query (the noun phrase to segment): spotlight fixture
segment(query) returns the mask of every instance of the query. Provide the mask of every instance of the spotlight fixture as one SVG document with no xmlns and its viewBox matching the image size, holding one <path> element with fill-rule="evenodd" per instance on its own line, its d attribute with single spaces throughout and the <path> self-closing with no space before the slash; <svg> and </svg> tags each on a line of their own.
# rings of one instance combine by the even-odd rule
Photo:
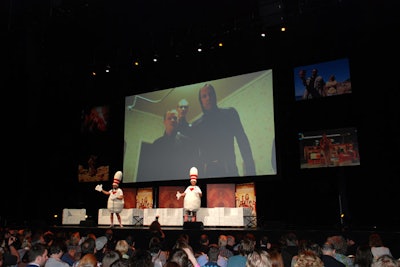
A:
<svg viewBox="0 0 400 267">
<path fill-rule="evenodd" d="M 156 53 L 153 57 L 153 62 L 158 62 L 159 57 Z"/>
</svg>

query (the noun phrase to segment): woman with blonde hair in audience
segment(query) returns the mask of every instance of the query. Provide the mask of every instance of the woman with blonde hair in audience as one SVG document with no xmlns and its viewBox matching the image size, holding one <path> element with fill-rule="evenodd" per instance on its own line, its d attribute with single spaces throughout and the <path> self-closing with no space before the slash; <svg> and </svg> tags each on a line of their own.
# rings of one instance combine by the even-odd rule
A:
<svg viewBox="0 0 400 267">
<path fill-rule="evenodd" d="M 128 242 L 126 240 L 122 239 L 122 240 L 117 241 L 115 248 L 115 250 L 121 254 L 121 258 L 129 259 L 131 257 L 128 254 L 129 246 Z"/>
<path fill-rule="evenodd" d="M 267 251 L 259 249 L 255 249 L 255 250 L 248 254 L 247 256 L 246 267 L 272 267 L 272 263 L 270 257 L 270 256 Z"/>
<path fill-rule="evenodd" d="M 324 267 L 324 265 L 322 261 L 316 252 L 309 250 L 305 250 L 303 251 L 302 251 L 298 254 L 296 262 L 294 263 L 294 267 Z"/>
</svg>

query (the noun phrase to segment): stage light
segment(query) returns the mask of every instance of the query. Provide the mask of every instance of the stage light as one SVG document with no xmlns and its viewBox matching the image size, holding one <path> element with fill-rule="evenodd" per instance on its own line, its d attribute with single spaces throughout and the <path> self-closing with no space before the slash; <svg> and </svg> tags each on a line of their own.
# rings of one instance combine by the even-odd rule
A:
<svg viewBox="0 0 400 267">
<path fill-rule="evenodd" d="M 159 57 L 156 53 L 156 55 L 154 55 L 153 60 L 153 62 L 158 62 Z"/>
</svg>

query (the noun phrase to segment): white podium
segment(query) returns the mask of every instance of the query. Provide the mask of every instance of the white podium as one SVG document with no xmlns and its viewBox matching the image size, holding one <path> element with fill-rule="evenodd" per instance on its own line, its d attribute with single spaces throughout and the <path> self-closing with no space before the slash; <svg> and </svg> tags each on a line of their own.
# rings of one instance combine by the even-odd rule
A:
<svg viewBox="0 0 400 267">
<path fill-rule="evenodd" d="M 65 208 L 64 210 L 63 208 L 62 219 L 62 224 L 65 225 L 79 225 L 80 223 L 80 221 L 85 221 L 86 219 L 86 209 L 71 209 Z"/>
<path fill-rule="evenodd" d="M 243 227 L 249 225 L 249 219 L 251 216 L 251 208 L 231 208 L 217 207 L 215 208 L 202 208 L 198 211 L 197 216 L 197 221 L 202 221 L 205 226 L 234 226 Z"/>
<path fill-rule="evenodd" d="M 120 212 L 121 220 L 123 225 L 143 225 L 143 218 L 144 210 L 142 209 L 136 209 L 132 208 L 130 209 L 123 209 L 121 213 Z M 98 214 L 98 225 L 110 225 L 110 214 L 109 210 L 105 208 L 106 209 L 99 209 Z M 118 226 L 118 221 L 115 214 L 114 215 L 114 224 Z"/>
<path fill-rule="evenodd" d="M 144 209 L 144 214 L 143 225 L 148 226 L 155 220 L 158 215 L 158 220 L 162 227 L 163 226 L 183 226 L 183 208 L 156 208 L 154 209 Z"/>
</svg>

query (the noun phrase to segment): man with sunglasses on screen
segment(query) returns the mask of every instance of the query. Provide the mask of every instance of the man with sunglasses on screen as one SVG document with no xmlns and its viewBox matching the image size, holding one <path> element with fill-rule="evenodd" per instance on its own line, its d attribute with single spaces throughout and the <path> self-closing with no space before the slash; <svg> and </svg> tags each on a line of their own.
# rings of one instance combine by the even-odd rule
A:
<svg viewBox="0 0 400 267">
<path fill-rule="evenodd" d="M 187 121 L 186 115 L 187 116 L 189 109 L 189 102 L 185 99 L 181 99 L 178 103 L 177 108 L 178 114 L 177 118 L 178 126 L 177 125 L 179 133 L 185 134 L 190 126 L 192 125 Z"/>
</svg>

